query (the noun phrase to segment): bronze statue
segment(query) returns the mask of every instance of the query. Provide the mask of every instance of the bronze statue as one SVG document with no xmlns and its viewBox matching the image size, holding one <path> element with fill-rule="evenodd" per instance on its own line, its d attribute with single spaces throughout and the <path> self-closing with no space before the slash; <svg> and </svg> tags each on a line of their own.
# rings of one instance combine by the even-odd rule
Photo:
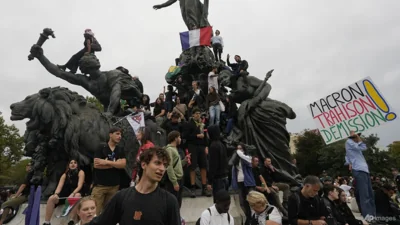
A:
<svg viewBox="0 0 400 225">
<path fill-rule="evenodd" d="M 272 86 L 266 82 L 271 77 L 273 70 L 268 72 L 264 80 L 260 80 L 252 76 L 248 76 L 248 85 L 244 85 L 241 77 L 237 78 L 228 70 L 223 70 L 220 74 L 220 84 L 231 88 L 231 96 L 233 101 L 240 104 L 238 111 L 237 125 L 240 129 L 234 129 L 233 137 L 249 145 L 254 146 L 257 150 L 257 154 L 263 159 L 267 157 L 271 158 L 280 175 L 281 182 L 287 182 L 297 186 L 298 182 L 295 178 L 297 174 L 296 166 L 291 163 L 291 157 L 289 149 L 290 136 L 286 128 L 286 119 L 295 119 L 296 115 L 292 108 L 284 103 L 268 98 Z"/>
<path fill-rule="evenodd" d="M 208 18 L 208 14 L 209 0 L 204 0 L 204 4 L 199 1 L 201 0 L 179 0 L 180 1 L 180 5 L 182 16 L 183 19 L 189 31 L 190 30 L 198 29 L 200 28 L 210 26 L 210 25 L 207 18 Z M 156 10 L 167 7 L 175 3 L 177 0 L 168 0 L 168 1 L 162 4 L 158 5 L 154 5 L 153 8 Z"/>
<path fill-rule="evenodd" d="M 26 155 L 31 156 L 34 160 L 35 180 L 43 173 L 45 166 L 60 162 L 62 166 L 55 166 L 55 168 L 65 170 L 66 160 L 73 158 L 78 160 L 81 166 L 87 166 L 92 163 L 94 152 L 98 150 L 102 143 L 108 142 L 108 132 L 111 126 L 113 126 L 113 121 L 98 110 L 94 104 L 88 103 L 84 97 L 66 88 L 59 87 L 42 89 L 37 93 L 27 96 L 24 100 L 15 103 L 10 106 L 11 110 L 11 121 L 30 119 L 27 123 L 27 132 L 25 136 L 26 148 L 25 146 Z M 119 145 L 125 150 L 127 161 L 126 174 L 131 174 L 138 146 L 134 132 L 128 121 L 124 119 L 117 125 L 123 129 L 123 134 L 122 139 Z M 58 181 L 53 175 L 49 185 L 55 189 Z M 62 175 L 62 170 L 54 173 Z M 48 168 L 48 173 L 52 172 Z"/>
<path fill-rule="evenodd" d="M 48 72 L 72 84 L 81 86 L 98 99 L 105 107 L 106 115 L 110 116 L 118 113 L 120 108 L 120 99 L 126 100 L 129 102 L 139 103 L 142 97 L 139 86 L 140 81 L 138 79 L 134 79 L 129 75 L 124 73 L 119 70 L 104 71 L 100 71 L 100 63 L 96 56 L 92 54 L 85 54 L 80 60 L 79 65 L 80 71 L 85 74 L 72 74 L 74 73 L 64 71 L 50 61 L 44 56 L 42 47 L 34 44 L 31 49 L 31 55 L 38 59 Z"/>
</svg>

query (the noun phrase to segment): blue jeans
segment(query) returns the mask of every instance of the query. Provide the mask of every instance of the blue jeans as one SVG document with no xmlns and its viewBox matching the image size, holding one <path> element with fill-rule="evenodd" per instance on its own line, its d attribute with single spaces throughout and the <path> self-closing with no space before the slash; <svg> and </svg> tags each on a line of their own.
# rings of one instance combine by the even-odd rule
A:
<svg viewBox="0 0 400 225">
<path fill-rule="evenodd" d="M 224 178 L 213 179 L 213 180 L 212 186 L 213 198 L 215 204 L 215 199 L 216 195 L 220 190 L 224 190 L 228 191 L 229 187 L 229 182 L 228 177 L 224 177 Z"/>
<path fill-rule="evenodd" d="M 228 120 L 225 131 L 226 134 L 230 134 L 230 133 L 233 128 L 234 122 L 234 118 L 232 118 L 228 119 Z"/>
<path fill-rule="evenodd" d="M 210 106 L 209 109 L 210 120 L 209 121 L 209 126 L 214 125 L 214 124 L 219 125 L 220 121 L 220 116 L 221 112 L 220 105 L 218 104 L 216 105 Z"/>
<path fill-rule="evenodd" d="M 355 178 L 356 182 L 356 189 L 359 196 L 361 209 L 362 216 L 365 218 L 368 215 L 376 216 L 376 211 L 374 195 L 371 182 L 370 174 L 362 171 L 352 170 L 353 177 Z"/>
</svg>

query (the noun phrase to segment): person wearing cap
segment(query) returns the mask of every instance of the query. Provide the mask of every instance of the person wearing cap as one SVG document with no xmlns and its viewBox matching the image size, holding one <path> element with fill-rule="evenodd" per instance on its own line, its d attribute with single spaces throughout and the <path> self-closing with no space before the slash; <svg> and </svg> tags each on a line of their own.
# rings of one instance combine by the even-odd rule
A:
<svg viewBox="0 0 400 225">
<path fill-rule="evenodd" d="M 76 73 L 79 66 L 79 61 L 86 53 L 89 54 L 94 54 L 97 50 L 98 52 L 102 50 L 101 46 L 95 37 L 93 31 L 90 29 L 86 29 L 84 32 L 84 37 L 85 39 L 84 44 L 84 48 L 70 58 L 68 62 L 64 65 L 58 65 L 59 68 L 63 70 L 69 69 L 71 73 Z"/>
<path fill-rule="evenodd" d="M 354 131 L 350 131 L 350 135 L 345 145 L 346 153 L 345 159 L 346 161 L 345 165 L 349 165 L 349 168 L 352 172 L 352 174 L 356 181 L 356 190 L 358 194 L 360 201 L 360 211 L 364 218 L 369 217 L 376 217 L 376 210 L 373 191 L 370 176 L 369 168 L 363 154 L 363 151 L 367 150 L 367 145 L 361 140 L 360 134 L 356 134 Z"/>
</svg>

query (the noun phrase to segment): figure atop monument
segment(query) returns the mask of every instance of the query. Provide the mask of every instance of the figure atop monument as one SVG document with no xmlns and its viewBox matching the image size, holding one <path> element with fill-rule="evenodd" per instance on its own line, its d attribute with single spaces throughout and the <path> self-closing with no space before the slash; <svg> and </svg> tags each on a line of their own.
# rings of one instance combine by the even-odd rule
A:
<svg viewBox="0 0 400 225">
<path fill-rule="evenodd" d="M 190 30 L 198 29 L 200 28 L 210 26 L 210 25 L 207 18 L 208 18 L 208 12 L 209 0 L 204 0 L 204 4 L 198 0 L 179 0 L 180 2 L 181 13 L 184 21 L 189 31 Z M 158 5 L 154 5 L 153 8 L 156 10 L 167 7 L 175 3 L 178 0 L 168 0 L 168 1 L 162 4 Z"/>
<path fill-rule="evenodd" d="M 44 56 L 41 46 L 34 44 L 31 49 L 31 55 L 38 59 L 48 72 L 59 78 L 63 79 L 72 84 L 81 86 L 98 99 L 104 106 L 105 111 L 108 116 L 114 115 L 119 112 L 120 99 L 125 100 L 131 104 L 137 103 L 139 106 L 142 95 L 140 88 L 141 83 L 138 79 L 134 79 L 129 75 L 124 73 L 120 70 L 100 71 L 100 63 L 96 56 L 92 54 L 86 53 L 84 55 L 79 62 L 79 69 L 84 74 L 76 74 L 62 70 L 56 65 L 50 62 L 48 58 Z"/>
</svg>

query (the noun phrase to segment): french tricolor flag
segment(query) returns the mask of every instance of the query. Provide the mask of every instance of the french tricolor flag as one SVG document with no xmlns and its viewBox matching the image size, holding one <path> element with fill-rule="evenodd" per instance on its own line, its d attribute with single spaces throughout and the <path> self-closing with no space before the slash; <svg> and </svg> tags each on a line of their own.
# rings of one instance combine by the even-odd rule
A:
<svg viewBox="0 0 400 225">
<path fill-rule="evenodd" d="M 195 46 L 210 46 L 211 39 L 212 35 L 212 26 L 202 28 L 188 31 L 180 33 L 180 37 L 181 41 L 182 49 L 185 50 Z"/>
</svg>

